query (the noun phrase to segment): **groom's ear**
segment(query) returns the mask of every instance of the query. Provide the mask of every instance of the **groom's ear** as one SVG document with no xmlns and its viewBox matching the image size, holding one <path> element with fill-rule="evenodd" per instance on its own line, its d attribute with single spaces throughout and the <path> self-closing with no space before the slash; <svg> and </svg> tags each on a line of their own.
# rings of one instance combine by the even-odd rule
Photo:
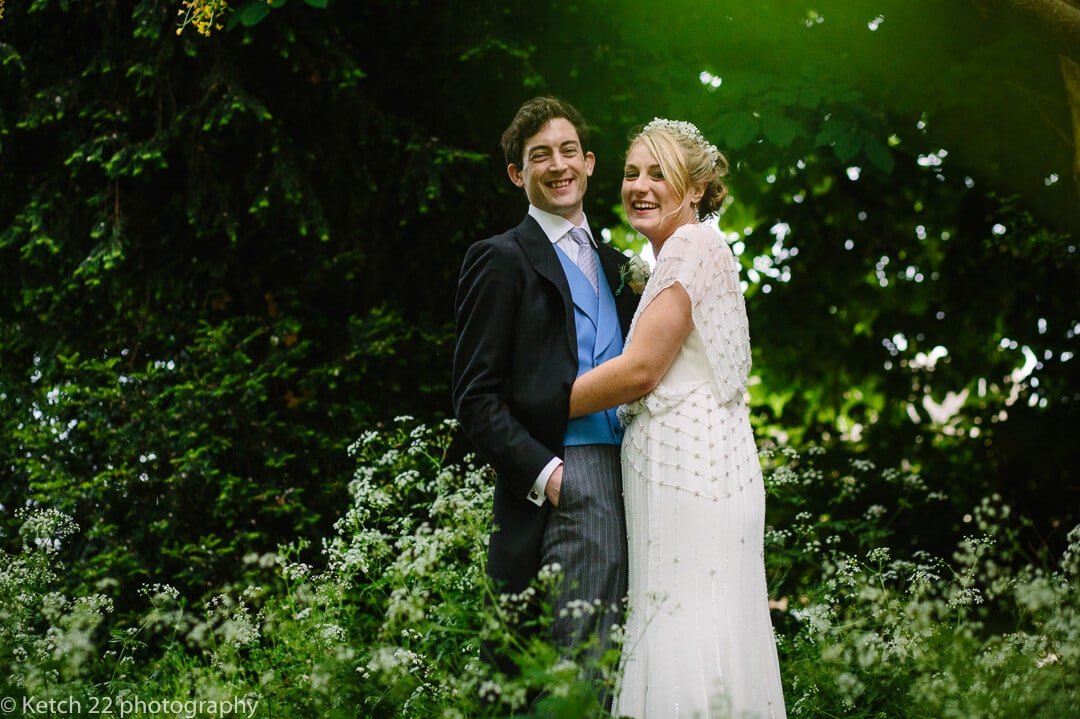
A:
<svg viewBox="0 0 1080 719">
<path fill-rule="evenodd" d="M 512 183 L 518 187 L 523 188 L 525 184 L 524 179 L 520 170 L 516 165 L 511 163 L 507 167 L 507 173 Z"/>
</svg>

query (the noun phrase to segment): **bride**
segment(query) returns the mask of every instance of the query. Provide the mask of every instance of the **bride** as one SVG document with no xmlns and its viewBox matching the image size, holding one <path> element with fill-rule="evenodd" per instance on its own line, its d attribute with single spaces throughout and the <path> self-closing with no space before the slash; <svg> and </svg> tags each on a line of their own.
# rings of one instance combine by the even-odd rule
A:
<svg viewBox="0 0 1080 719">
<path fill-rule="evenodd" d="M 627 427 L 622 450 L 623 479 L 629 550 L 629 611 L 623 647 L 622 679 L 612 714 L 640 719 L 670 719 L 682 717 L 786 717 L 768 605 L 763 556 L 764 486 L 744 395 L 751 357 L 748 326 L 735 257 L 717 230 L 700 222 L 716 213 L 725 196 L 726 158 L 690 123 L 656 119 L 629 142 L 621 197 L 631 225 L 650 240 L 657 262 L 635 315 L 623 354 L 579 377 L 572 389 L 570 412 L 572 418 L 622 404 L 620 415 Z"/>
</svg>

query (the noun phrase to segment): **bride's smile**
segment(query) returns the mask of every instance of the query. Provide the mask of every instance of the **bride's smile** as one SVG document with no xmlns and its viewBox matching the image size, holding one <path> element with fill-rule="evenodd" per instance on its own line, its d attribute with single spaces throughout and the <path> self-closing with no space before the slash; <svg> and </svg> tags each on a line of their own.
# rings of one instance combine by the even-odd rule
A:
<svg viewBox="0 0 1080 719">
<path fill-rule="evenodd" d="M 622 199 L 630 225 L 649 239 L 656 249 L 679 227 L 695 220 L 696 215 L 694 209 L 695 193 L 688 192 L 680 198 L 665 177 L 658 160 L 644 142 L 635 142 L 627 156 L 622 187 Z"/>
</svg>

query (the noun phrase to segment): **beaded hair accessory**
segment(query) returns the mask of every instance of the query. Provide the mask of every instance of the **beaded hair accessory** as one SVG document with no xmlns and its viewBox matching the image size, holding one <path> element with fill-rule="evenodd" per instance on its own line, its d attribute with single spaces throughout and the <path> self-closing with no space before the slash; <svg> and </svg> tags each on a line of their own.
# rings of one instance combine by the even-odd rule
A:
<svg viewBox="0 0 1080 719">
<path fill-rule="evenodd" d="M 704 150 L 711 163 L 716 164 L 719 158 L 720 153 L 716 146 L 711 143 L 705 138 L 696 125 L 686 121 L 677 121 L 664 118 L 655 118 L 642 129 L 643 134 L 655 129 L 663 129 L 673 132 L 692 143 L 700 145 Z"/>
</svg>

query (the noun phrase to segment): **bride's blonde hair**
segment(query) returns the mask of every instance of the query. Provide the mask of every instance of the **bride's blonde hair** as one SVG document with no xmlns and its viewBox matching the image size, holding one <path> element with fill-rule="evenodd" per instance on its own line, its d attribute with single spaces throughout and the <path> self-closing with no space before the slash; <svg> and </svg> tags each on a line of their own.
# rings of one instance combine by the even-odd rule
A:
<svg viewBox="0 0 1080 719">
<path fill-rule="evenodd" d="M 651 122 L 631 137 L 627 151 L 639 142 L 645 145 L 655 157 L 666 180 L 671 186 L 680 202 L 693 187 L 700 186 L 704 188 L 702 197 L 696 206 L 697 220 L 703 220 L 717 212 L 727 194 L 727 188 L 722 178 L 728 174 L 728 162 L 725 156 L 704 138 L 695 126 L 690 123 L 658 119 Z"/>
</svg>

